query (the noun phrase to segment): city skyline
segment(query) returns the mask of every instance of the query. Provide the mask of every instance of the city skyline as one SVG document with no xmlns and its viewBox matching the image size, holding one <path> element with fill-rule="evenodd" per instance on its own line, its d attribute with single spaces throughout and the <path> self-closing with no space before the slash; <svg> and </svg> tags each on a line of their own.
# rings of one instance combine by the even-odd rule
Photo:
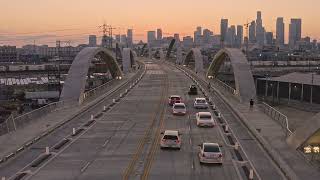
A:
<svg viewBox="0 0 320 180">
<path fill-rule="evenodd" d="M 37 44 L 55 44 L 56 39 L 71 40 L 74 44 L 87 43 L 87 35 L 94 34 L 99 37 L 102 33 L 98 26 L 105 22 L 116 27 L 115 34 L 126 34 L 127 28 L 133 28 L 134 41 L 142 40 L 146 42 L 147 36 L 147 31 L 154 30 L 161 28 L 163 32 L 163 36 L 173 36 L 174 33 L 179 33 L 181 38 L 188 35 L 193 36 L 194 29 L 199 26 L 209 29 L 215 34 L 220 34 L 220 22 L 221 18 L 225 18 L 229 20 L 229 25 L 242 25 L 256 19 L 256 11 L 262 11 L 263 24 L 267 31 L 275 34 L 276 30 L 276 19 L 283 16 L 285 25 L 285 42 L 288 43 L 289 24 L 291 18 L 301 18 L 303 22 L 302 25 L 302 36 L 309 36 L 313 39 L 320 39 L 320 25 L 316 24 L 313 20 L 320 16 L 312 13 L 320 3 L 312 0 L 302 3 L 296 0 L 292 1 L 284 0 L 274 5 L 275 0 L 268 1 L 264 0 L 260 1 L 248 0 L 241 2 L 233 2 L 229 1 L 223 2 L 203 0 L 198 1 L 199 7 L 194 7 L 194 2 L 189 0 L 173 2 L 168 6 L 169 1 L 166 0 L 154 7 L 154 2 L 136 3 L 126 0 L 119 2 L 107 2 L 98 0 L 90 1 L 93 4 L 98 3 L 102 6 L 90 5 L 88 1 L 78 1 L 77 5 L 73 0 L 62 3 L 60 0 L 53 2 L 45 0 L 33 7 L 37 1 L 31 0 L 26 3 L 15 0 L 9 2 L 0 0 L 3 8 L 0 20 L 2 24 L 0 28 L 0 45 L 10 44 L 20 46 L 24 44 L 32 44 L 35 40 Z M 101 7 L 114 6 L 119 6 L 123 4 L 123 8 L 114 8 L 108 9 L 108 12 L 101 10 Z M 130 6 L 135 12 L 129 15 L 123 12 L 130 11 Z M 178 12 L 174 16 L 170 16 L 170 12 Z M 46 13 L 46 19 L 38 15 Z M 209 6 L 202 7 L 203 2 Z M 116 14 L 117 16 L 108 17 L 111 14 Z M 47 6 L 51 6 L 49 10 L 45 10 Z M 29 23 L 23 23 L 27 18 Z M 86 16 L 79 16 L 85 12 Z M 27 11 L 28 8 L 33 11 Z M 285 7 L 286 11 L 282 11 Z"/>
</svg>

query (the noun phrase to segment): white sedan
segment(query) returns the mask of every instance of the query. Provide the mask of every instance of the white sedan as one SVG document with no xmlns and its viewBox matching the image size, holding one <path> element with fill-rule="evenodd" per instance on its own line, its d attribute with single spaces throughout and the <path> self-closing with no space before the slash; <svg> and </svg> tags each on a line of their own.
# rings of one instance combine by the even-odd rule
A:
<svg viewBox="0 0 320 180">
<path fill-rule="evenodd" d="M 205 98 L 195 98 L 194 104 L 194 108 L 199 109 L 207 109 L 208 108 L 208 104 Z"/>
<path fill-rule="evenodd" d="M 200 146 L 199 153 L 199 159 L 200 163 L 214 163 L 221 164 L 223 163 L 222 152 L 218 143 L 202 143 L 202 144 L 198 146 Z"/>
<path fill-rule="evenodd" d="M 166 130 L 162 133 L 163 135 L 160 142 L 160 147 L 163 148 L 169 148 L 180 149 L 181 147 L 181 140 L 179 132 L 175 130 Z"/>
<path fill-rule="evenodd" d="M 186 111 L 186 107 L 184 103 L 174 103 L 172 109 L 172 113 L 175 115 L 185 115 L 187 110 Z"/>
<path fill-rule="evenodd" d="M 197 113 L 196 114 L 196 122 L 197 126 L 202 127 L 214 127 L 216 124 L 216 122 L 213 117 L 211 113 L 209 112 L 199 112 Z"/>
</svg>

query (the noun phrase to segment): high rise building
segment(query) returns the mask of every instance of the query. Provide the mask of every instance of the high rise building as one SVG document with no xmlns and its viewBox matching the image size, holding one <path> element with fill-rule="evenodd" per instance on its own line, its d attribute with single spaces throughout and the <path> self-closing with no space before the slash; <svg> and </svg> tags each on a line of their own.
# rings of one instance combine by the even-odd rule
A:
<svg viewBox="0 0 320 180">
<path fill-rule="evenodd" d="M 294 48 L 297 42 L 301 40 L 301 28 L 302 20 L 300 19 L 291 19 L 291 22 L 289 26 L 289 46 L 292 48 Z"/>
<path fill-rule="evenodd" d="M 273 45 L 273 33 L 271 32 L 267 32 L 265 33 L 266 45 L 271 45 L 269 46 Z"/>
<path fill-rule="evenodd" d="M 151 46 L 155 43 L 156 39 L 156 35 L 155 31 L 148 31 L 147 34 L 147 41 L 149 45 L 150 46 Z"/>
<path fill-rule="evenodd" d="M 234 47 L 235 43 L 236 35 L 236 29 L 234 25 L 233 25 L 229 27 L 227 32 L 226 41 L 228 46 L 233 47 Z"/>
<path fill-rule="evenodd" d="M 283 17 L 279 17 L 277 18 L 276 27 L 276 42 L 278 46 L 280 46 L 284 45 L 284 33 L 285 29 Z"/>
<path fill-rule="evenodd" d="M 132 47 L 133 43 L 133 29 L 128 29 L 127 31 L 127 35 L 126 40 L 129 47 Z"/>
<path fill-rule="evenodd" d="M 213 34 L 213 32 L 208 29 L 204 29 L 203 32 L 203 43 L 205 44 L 209 44 L 211 42 L 211 38 Z"/>
<path fill-rule="evenodd" d="M 180 37 L 178 33 L 175 33 L 174 36 L 174 40 L 175 38 L 176 42 L 180 42 Z"/>
<path fill-rule="evenodd" d="M 221 19 L 220 29 L 220 33 L 221 37 L 220 36 L 221 42 L 223 42 L 227 39 L 226 38 L 228 27 L 228 19 Z"/>
<path fill-rule="evenodd" d="M 128 44 L 128 40 L 126 35 L 124 33 L 122 36 L 121 34 L 120 40 L 121 44 L 125 45 L 127 48 Z"/>
<path fill-rule="evenodd" d="M 256 25 L 255 21 L 252 21 L 249 27 L 249 42 L 251 43 L 255 43 L 256 41 Z"/>
<path fill-rule="evenodd" d="M 157 40 L 162 40 L 163 36 L 162 38 L 162 29 L 158 28 L 160 29 L 157 29 Z"/>
<path fill-rule="evenodd" d="M 243 43 L 243 26 L 239 25 L 238 24 L 237 29 L 236 42 L 236 46 L 238 47 L 242 47 L 241 46 Z"/>
<path fill-rule="evenodd" d="M 97 45 L 97 39 L 96 35 L 89 35 L 89 45 L 88 43 L 89 47 L 96 47 Z"/>
<path fill-rule="evenodd" d="M 260 45 L 264 45 L 265 37 L 265 32 L 262 22 L 262 18 L 261 11 L 259 11 L 257 12 L 256 27 L 256 39 L 258 44 Z"/>
<path fill-rule="evenodd" d="M 195 32 L 194 33 L 194 42 L 196 46 L 200 46 L 202 43 L 202 27 L 198 26 Z"/>
<path fill-rule="evenodd" d="M 185 36 L 187 37 L 183 37 L 183 42 L 182 43 L 185 48 L 192 48 L 193 46 L 193 38 L 190 36 Z"/>
</svg>

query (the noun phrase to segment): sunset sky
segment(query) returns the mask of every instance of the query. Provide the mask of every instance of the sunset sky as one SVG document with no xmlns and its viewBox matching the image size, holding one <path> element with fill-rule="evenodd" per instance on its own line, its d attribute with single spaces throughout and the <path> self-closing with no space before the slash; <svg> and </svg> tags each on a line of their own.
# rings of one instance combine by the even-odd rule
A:
<svg viewBox="0 0 320 180">
<path fill-rule="evenodd" d="M 320 0 L 0 0 L 0 45 L 10 44 L 20 46 L 23 44 L 33 43 L 35 39 L 37 44 L 48 44 L 53 45 L 57 39 L 64 40 L 71 40 L 74 46 L 79 43 L 87 43 L 87 35 L 91 34 L 102 35 L 98 27 L 105 22 L 116 27 L 115 33 L 125 33 L 127 28 L 134 28 L 134 40 L 146 40 L 146 31 L 161 28 L 164 32 L 164 36 L 172 35 L 179 32 L 181 37 L 187 35 L 192 35 L 196 26 L 200 26 L 210 29 L 216 34 L 220 34 L 220 18 L 229 18 L 229 24 L 243 24 L 256 18 L 256 10 L 262 11 L 263 22 L 266 30 L 275 32 L 276 17 L 284 17 L 286 25 L 285 30 L 287 35 L 290 18 L 302 18 L 302 35 L 320 40 L 320 15 L 319 10 L 320 4 Z"/>
</svg>

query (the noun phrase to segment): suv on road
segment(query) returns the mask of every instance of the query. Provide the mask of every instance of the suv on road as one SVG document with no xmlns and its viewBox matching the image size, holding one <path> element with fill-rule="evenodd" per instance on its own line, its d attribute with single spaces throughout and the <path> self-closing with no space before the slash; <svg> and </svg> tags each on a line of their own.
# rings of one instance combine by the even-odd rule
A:
<svg viewBox="0 0 320 180">
<path fill-rule="evenodd" d="M 160 142 L 160 146 L 162 149 L 165 148 L 169 148 L 180 149 L 181 147 L 181 140 L 180 136 L 179 131 L 173 130 L 166 130 L 162 133 L 163 135 Z"/>
<path fill-rule="evenodd" d="M 197 89 L 198 88 L 194 85 L 190 85 L 188 93 L 190 95 L 197 95 L 198 94 Z"/>
</svg>

